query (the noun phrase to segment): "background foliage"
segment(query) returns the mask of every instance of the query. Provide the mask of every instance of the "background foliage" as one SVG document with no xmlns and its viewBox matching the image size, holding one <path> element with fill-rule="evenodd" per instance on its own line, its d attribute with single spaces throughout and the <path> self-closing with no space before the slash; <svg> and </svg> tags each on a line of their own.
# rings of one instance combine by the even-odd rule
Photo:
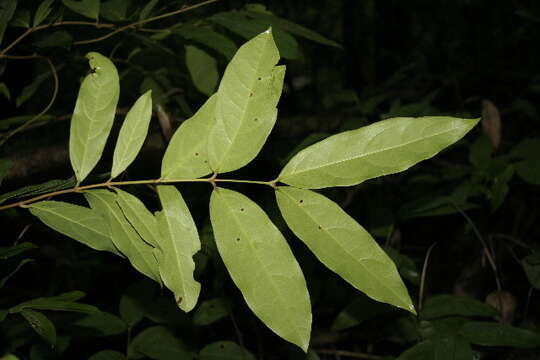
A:
<svg viewBox="0 0 540 360">
<path fill-rule="evenodd" d="M 481 359 L 535 358 L 540 342 L 538 332 L 540 272 L 538 209 L 540 174 L 540 147 L 537 106 L 540 76 L 537 69 L 540 5 L 529 1 L 495 2 L 460 0 L 451 2 L 403 1 L 268 1 L 258 4 L 222 0 L 194 9 L 180 1 L 6 1 L 0 1 L 0 60 L 2 105 L 0 178 L 3 182 L 0 200 L 73 186 L 67 151 L 69 124 L 80 82 L 88 70 L 85 54 L 94 50 L 112 58 L 119 70 L 122 89 L 119 102 L 119 116 L 146 90 L 152 89 L 154 109 L 150 135 L 138 160 L 128 170 L 130 179 L 157 177 L 165 145 L 173 132 L 214 90 L 227 62 L 240 44 L 272 25 L 276 41 L 287 68 L 286 85 L 279 106 L 280 120 L 257 160 L 238 172 L 238 177 L 276 174 L 296 151 L 331 134 L 395 116 L 447 115 L 483 118 L 482 127 L 448 151 L 404 173 L 370 181 L 354 187 L 323 191 L 369 230 L 394 258 L 416 304 L 422 303 L 419 317 L 373 302 L 323 267 L 287 229 L 278 215 L 272 192 L 249 188 L 247 194 L 262 203 L 289 240 L 306 276 L 314 311 L 313 337 L 308 359 L 363 358 L 442 359 Z M 0 325 L 0 352 L 24 359 L 79 358 L 108 359 L 176 359 L 180 358 L 301 359 L 307 356 L 274 335 L 250 313 L 216 253 L 206 211 L 209 193 L 202 187 L 181 188 L 201 231 L 203 251 L 197 255 L 196 275 L 203 285 L 201 300 L 193 313 L 183 314 L 169 296 L 112 255 L 95 252 L 48 229 L 22 209 L 1 212 L 1 310 L 33 300 L 20 308 L 21 316 L 8 315 Z M 151 188 L 130 188 L 156 210 L 159 202 Z M 143 24 L 129 25 L 168 13 L 174 14 Z M 104 159 L 97 167 L 106 172 L 112 159 Z M 27 185 L 53 180 L 57 180 L 11 193 Z M 430 254 L 425 271 L 421 271 L 429 248 Z"/>
</svg>

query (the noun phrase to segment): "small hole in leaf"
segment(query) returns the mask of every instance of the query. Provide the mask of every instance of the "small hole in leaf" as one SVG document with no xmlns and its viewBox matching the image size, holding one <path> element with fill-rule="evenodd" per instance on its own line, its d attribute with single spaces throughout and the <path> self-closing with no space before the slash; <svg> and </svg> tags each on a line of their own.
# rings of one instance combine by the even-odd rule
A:
<svg viewBox="0 0 540 360">
<path fill-rule="evenodd" d="M 262 80 L 262 78 L 260 77 L 258 77 L 258 80 Z"/>
<path fill-rule="evenodd" d="M 253 95 L 253 93 L 249 93 L 251 94 L 248 96 L 252 97 Z"/>
<path fill-rule="evenodd" d="M 319 224 L 318 229 L 321 230 L 322 230 L 322 228 Z"/>
<path fill-rule="evenodd" d="M 240 241 L 240 238 L 236 238 L 236 241 Z"/>
<path fill-rule="evenodd" d="M 255 123 L 257 120 L 258 122 L 258 118 L 254 118 Z"/>
<path fill-rule="evenodd" d="M 300 203 L 304 203 L 303 202 L 302 198 L 301 200 L 299 200 Z"/>
<path fill-rule="evenodd" d="M 221 349 L 224 349 L 225 347 L 222 343 L 220 346 Z"/>
<path fill-rule="evenodd" d="M 240 211 L 244 211 L 244 208 L 241 208 Z"/>
<path fill-rule="evenodd" d="M 204 160 L 204 163 L 208 163 L 208 161 L 206 160 Z"/>
<path fill-rule="evenodd" d="M 196 151 L 195 156 L 199 156 L 199 153 L 197 152 Z"/>
</svg>

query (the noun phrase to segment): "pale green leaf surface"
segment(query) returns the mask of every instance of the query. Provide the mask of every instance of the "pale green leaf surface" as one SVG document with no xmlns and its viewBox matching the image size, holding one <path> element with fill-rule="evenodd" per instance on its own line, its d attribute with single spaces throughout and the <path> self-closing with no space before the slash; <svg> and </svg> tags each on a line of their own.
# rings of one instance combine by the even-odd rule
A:
<svg viewBox="0 0 540 360">
<path fill-rule="evenodd" d="M 62 0 L 63 4 L 73 11 L 83 16 L 93 19 L 97 20 L 100 12 L 100 4 L 101 0 L 83 0 L 79 1 L 69 0 Z"/>
<path fill-rule="evenodd" d="M 35 331 L 52 346 L 55 346 L 56 342 L 56 329 L 53 323 L 44 315 L 38 312 L 31 310 L 22 310 L 21 314 Z"/>
<path fill-rule="evenodd" d="M 41 24 L 49 15 L 51 11 L 51 7 L 52 3 L 56 0 L 45 0 L 40 3 L 40 4 L 37 9 L 34 16 L 33 22 L 33 26 L 35 27 Z"/>
<path fill-rule="evenodd" d="M 79 182 L 83 181 L 100 159 L 108 136 L 112 127 L 119 95 L 119 80 L 118 73 L 113 63 L 105 57 L 95 52 L 91 52 L 86 55 L 93 72 L 87 75 L 81 85 L 71 122 L 69 149 L 71 163 Z"/>
<path fill-rule="evenodd" d="M 86 245 L 96 250 L 108 251 L 115 254 L 122 256 L 112 241 L 107 228 L 102 218 L 97 212 L 85 207 L 63 202 L 55 201 L 43 201 L 30 205 L 30 212 L 48 226 L 57 231 Z"/>
<path fill-rule="evenodd" d="M 158 193 L 163 210 L 156 213 L 158 223 L 161 236 L 156 254 L 159 264 L 160 275 L 165 285 L 174 293 L 176 302 L 181 309 L 187 312 L 193 309 L 197 302 L 200 291 L 200 283 L 194 280 L 193 275 L 195 268 L 193 257 L 201 247 L 197 229 L 190 212 L 179 191 L 173 186 L 158 186 Z"/>
<path fill-rule="evenodd" d="M 215 107 L 217 96 L 213 94 L 193 116 L 182 123 L 180 127 L 176 130 L 170 141 L 163 158 L 161 174 L 161 179 L 183 179 L 198 178 L 202 176 L 210 174 L 212 171 L 209 165 L 207 148 L 208 146 L 208 135 L 215 121 Z"/>
<path fill-rule="evenodd" d="M 197 47 L 190 45 L 185 47 L 186 56 L 185 58 L 186 64 L 195 88 L 204 94 L 209 96 L 214 92 L 218 82 L 219 77 L 216 60 L 205 52 Z"/>
<path fill-rule="evenodd" d="M 241 291 L 250 309 L 272 330 L 281 337 L 307 351 L 310 335 L 312 320 L 309 295 L 303 274 L 284 237 L 261 208 L 247 197 L 237 192 L 218 187 L 211 195 L 210 208 L 210 215 L 218 250 L 232 279 Z"/>
<path fill-rule="evenodd" d="M 358 129 L 337 134 L 327 138 L 301 151 L 284 167 L 279 176 L 279 181 L 301 188 L 321 188 L 335 186 L 346 186 L 358 184 L 368 179 L 399 172 L 405 170 L 419 162 L 433 156 L 446 147 L 460 139 L 478 123 L 479 119 L 464 119 L 448 117 L 421 117 L 419 118 L 396 118 L 380 121 L 374 124 Z"/>
<path fill-rule="evenodd" d="M 111 238 L 116 247 L 127 257 L 130 262 L 138 271 L 159 283 L 161 282 L 159 275 L 158 265 L 153 253 L 154 248 L 141 239 L 139 235 L 126 218 L 116 201 L 117 196 L 115 193 L 105 190 L 93 190 L 83 193 L 92 208 L 102 214 L 104 223 L 108 224 Z"/>
<path fill-rule="evenodd" d="M 209 135 L 208 146 L 209 159 L 211 167 L 215 172 L 223 173 L 235 170 L 247 164 L 259 153 L 276 121 L 277 115 L 276 105 L 281 94 L 285 70 L 284 66 L 275 66 L 279 59 L 279 54 L 269 29 L 243 45 L 238 51 L 227 67 L 218 89 L 216 105 L 216 122 Z"/>
<path fill-rule="evenodd" d="M 218 341 L 207 345 L 200 351 L 199 356 L 199 360 L 220 360 L 224 359 L 231 360 L 254 360 L 256 359 L 253 354 L 243 347 L 233 342 L 229 341 Z"/>
<path fill-rule="evenodd" d="M 18 1 L 16 0 L 1 0 L 0 3 L 0 43 L 3 43 L 3 39 L 5 31 L 8 25 L 16 10 Z"/>
<path fill-rule="evenodd" d="M 276 193 L 277 201 L 281 212 L 288 225 L 298 238 L 302 240 L 324 265 L 339 275 L 353 286 L 375 300 L 390 304 L 414 313 L 414 308 L 406 288 L 401 279 L 394 263 L 365 229 L 361 226 L 335 203 L 322 195 L 312 191 L 290 187 L 278 187 Z"/>
<path fill-rule="evenodd" d="M 113 157 L 113 163 L 111 173 L 111 179 L 116 177 L 128 167 L 136 157 L 142 146 L 147 135 L 152 113 L 152 102 L 151 89 L 139 97 L 127 114 L 120 130 Z"/>
<path fill-rule="evenodd" d="M 133 195 L 117 188 L 115 190 L 117 194 L 116 200 L 126 218 L 143 240 L 153 247 L 157 247 L 159 246 L 157 237 L 159 232 L 157 221 L 153 215 L 146 207 L 143 202 Z"/>
</svg>

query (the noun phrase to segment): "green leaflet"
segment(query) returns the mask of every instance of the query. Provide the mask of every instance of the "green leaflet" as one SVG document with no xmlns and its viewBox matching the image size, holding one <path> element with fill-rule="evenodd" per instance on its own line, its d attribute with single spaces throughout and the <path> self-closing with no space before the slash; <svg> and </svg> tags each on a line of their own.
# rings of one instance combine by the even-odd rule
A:
<svg viewBox="0 0 540 360">
<path fill-rule="evenodd" d="M 375 300 L 391 304 L 409 311 L 415 313 L 414 306 L 392 260 L 388 256 L 379 246 L 369 233 L 335 203 L 322 195 L 312 191 L 288 187 L 279 187 L 276 191 L 276 196 L 280 210 L 289 227 L 310 249 L 322 263 L 335 272 L 356 288 Z"/>
<path fill-rule="evenodd" d="M 162 161 L 161 178 L 165 180 L 176 179 L 185 179 L 196 178 L 213 173 L 208 163 L 208 155 L 207 151 L 208 141 L 208 135 L 215 121 L 215 107 L 217 96 L 213 94 L 190 119 L 184 121 L 174 134 L 167 148 Z"/>
<path fill-rule="evenodd" d="M 476 317 L 494 317 L 500 314 L 498 310 L 484 303 L 472 298 L 466 296 L 446 295 L 442 294 L 427 298 L 420 313 L 420 317 L 423 319 L 433 319 L 442 317 L 453 316 Z"/>
<path fill-rule="evenodd" d="M 248 198 L 237 192 L 217 187 L 212 194 L 210 204 L 210 215 L 218 250 L 233 280 L 241 291 L 249 307 L 267 326 L 284 339 L 297 345 L 306 351 L 309 344 L 312 317 L 310 306 L 310 299 L 303 274 L 284 237 L 260 207 Z"/>
<path fill-rule="evenodd" d="M 122 353 L 112 350 L 102 350 L 92 355 L 88 360 L 126 360 L 126 358 Z"/>
<path fill-rule="evenodd" d="M 158 225 L 156 219 L 153 215 L 139 199 L 133 195 L 117 188 L 115 190 L 117 194 L 116 200 L 128 222 L 129 222 L 144 241 L 153 247 L 158 247 L 158 241 L 156 237 L 158 233 Z"/>
<path fill-rule="evenodd" d="M 34 330 L 44 339 L 51 345 L 54 347 L 56 343 L 56 330 L 54 324 L 44 315 L 38 312 L 31 310 L 22 310 L 21 314 L 27 321 Z"/>
<path fill-rule="evenodd" d="M 209 96 L 214 93 L 219 77 L 216 60 L 204 51 L 192 45 L 185 46 L 186 56 L 185 61 L 192 80 L 195 87 L 204 94 Z"/>
<path fill-rule="evenodd" d="M 240 48 L 227 67 L 220 84 L 217 95 L 216 108 L 216 122 L 209 135 L 208 146 L 209 161 L 212 169 L 216 172 L 223 173 L 238 169 L 250 162 L 259 152 L 266 140 L 277 118 L 277 111 L 276 106 L 282 90 L 285 66 L 275 66 L 279 59 L 279 54 L 272 37 L 271 31 L 267 30 L 245 44 Z"/>
<path fill-rule="evenodd" d="M 109 235 L 108 229 L 101 216 L 94 210 L 84 207 L 68 203 L 56 201 L 43 201 L 30 205 L 30 212 L 48 226 L 57 231 L 86 245 L 96 250 L 104 250 L 122 256 L 113 243 Z"/>
<path fill-rule="evenodd" d="M 174 293 L 177 304 L 183 310 L 187 312 L 195 308 L 200 291 L 200 283 L 194 280 L 193 275 L 195 268 L 193 257 L 201 247 L 197 229 L 187 206 L 178 190 L 173 186 L 158 186 L 158 193 L 163 209 L 162 211 L 156 213 L 158 223 L 161 236 L 156 254 L 159 264 L 160 274 L 165 285 Z"/>
<path fill-rule="evenodd" d="M 521 348 L 538 348 L 540 345 L 540 333 L 533 331 L 495 322 L 467 322 L 460 330 L 460 334 L 474 344 L 485 346 L 503 346 Z"/>
<path fill-rule="evenodd" d="M 49 15 L 51 11 L 51 7 L 52 3 L 56 0 L 43 0 L 45 1 L 41 2 L 36 11 L 34 16 L 33 25 L 35 27 L 41 24 Z"/>
<path fill-rule="evenodd" d="M 16 0 L 1 0 L 0 3 L 0 43 L 3 43 L 3 39 L 5 31 L 16 10 L 18 1 Z"/>
<path fill-rule="evenodd" d="M 159 275 L 158 265 L 153 254 L 153 247 L 144 242 L 136 231 L 128 221 L 121 210 L 116 201 L 116 194 L 106 190 L 93 190 L 83 193 L 93 209 L 101 214 L 104 222 L 108 225 L 112 241 L 116 246 L 129 260 L 132 265 L 140 272 L 159 283 L 161 282 Z"/>
<path fill-rule="evenodd" d="M 185 39 L 200 43 L 224 55 L 229 60 L 233 57 L 237 50 L 237 47 L 235 43 L 227 37 L 213 30 L 209 27 L 198 26 L 187 24 L 183 24 L 182 26 L 173 30 L 173 33 L 179 35 Z"/>
<path fill-rule="evenodd" d="M 69 0 L 62 0 L 63 4 L 73 11 L 83 16 L 93 19 L 97 20 L 100 12 L 100 4 L 101 0 L 83 0 L 79 1 Z"/>
<path fill-rule="evenodd" d="M 36 298 L 19 304 L 9 309 L 9 313 L 18 313 L 24 310 L 30 309 L 37 310 L 62 311 L 87 313 L 90 314 L 97 312 L 99 310 L 94 306 L 75 302 L 78 300 L 85 294 L 78 291 L 74 291 L 61 294 L 57 296 Z"/>
<path fill-rule="evenodd" d="M 116 146 L 114 151 L 113 162 L 111 173 L 111 179 L 116 177 L 128 167 L 138 154 L 142 146 L 147 135 L 152 113 L 152 91 L 150 90 L 139 97 L 127 114 L 120 131 Z"/>
<path fill-rule="evenodd" d="M 430 158 L 446 147 L 460 139 L 478 123 L 479 119 L 463 119 L 448 117 L 422 117 L 418 118 L 396 118 L 384 120 L 362 128 L 337 134 L 327 138 L 301 151 L 288 162 L 279 175 L 279 181 L 297 187 L 314 189 L 335 186 L 346 186 L 358 184 L 368 179 L 402 171 L 407 169 L 420 161 Z"/>
<path fill-rule="evenodd" d="M 254 360 L 256 359 L 253 354 L 243 347 L 233 342 L 229 341 L 218 341 L 207 345 L 200 351 L 198 359 L 201 360 L 219 360 L 223 359 L 232 360 Z"/>
<path fill-rule="evenodd" d="M 82 182 L 98 162 L 102 154 L 108 136 L 112 127 L 119 95 L 119 79 L 117 71 L 113 63 L 107 58 L 95 52 L 91 52 L 87 54 L 92 72 L 86 76 L 81 85 L 71 122 L 69 150 L 71 163 L 78 182 Z"/>
</svg>

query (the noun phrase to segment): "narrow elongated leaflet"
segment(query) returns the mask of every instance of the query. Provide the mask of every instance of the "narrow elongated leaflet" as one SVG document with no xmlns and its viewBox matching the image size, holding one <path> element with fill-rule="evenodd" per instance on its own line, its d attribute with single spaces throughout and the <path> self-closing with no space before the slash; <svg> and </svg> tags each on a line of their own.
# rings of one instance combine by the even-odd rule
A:
<svg viewBox="0 0 540 360">
<path fill-rule="evenodd" d="M 308 292 L 303 274 L 284 237 L 261 208 L 247 197 L 237 192 L 217 187 L 212 194 L 210 204 L 210 215 L 217 247 L 226 267 L 235 283 L 241 291 L 249 307 L 267 326 L 284 339 L 297 345 L 306 351 L 309 344 L 312 317 Z"/>
<path fill-rule="evenodd" d="M 335 186 L 346 186 L 358 184 L 368 179 L 402 171 L 407 169 L 420 161 L 430 158 L 446 147 L 460 139 L 478 123 L 479 119 L 464 119 L 448 117 L 433 117 L 407 118 L 403 117 L 384 120 L 365 127 L 331 136 L 301 151 L 291 159 L 281 172 L 279 176 L 279 181 L 297 187 L 314 189 Z"/>
<path fill-rule="evenodd" d="M 56 343 L 56 329 L 54 325 L 46 316 L 39 312 L 31 310 L 22 310 L 21 314 L 27 321 L 34 330 L 45 340 L 54 347 Z"/>
<path fill-rule="evenodd" d="M 119 79 L 117 71 L 113 63 L 107 58 L 96 52 L 90 52 L 86 56 L 89 60 L 91 73 L 86 76 L 81 85 L 71 122 L 69 149 L 71 163 L 78 182 L 82 182 L 98 162 L 101 156 L 113 123 L 119 96 Z"/>
<path fill-rule="evenodd" d="M 218 88 L 216 106 L 216 122 L 209 136 L 208 149 L 210 164 L 213 171 L 221 173 L 235 170 L 249 163 L 260 151 L 276 121 L 277 115 L 276 106 L 282 91 L 285 66 L 275 66 L 279 59 L 279 55 L 270 30 L 268 30 L 249 41 L 240 48 L 227 67 Z"/>
<path fill-rule="evenodd" d="M 161 237 L 159 243 L 159 250 L 155 252 L 158 260 L 161 277 L 165 285 L 174 293 L 176 301 L 179 307 L 186 312 L 191 310 L 195 307 L 200 291 L 200 283 L 194 280 L 193 275 L 195 268 L 193 257 L 201 247 L 197 229 L 190 212 L 179 191 L 173 186 L 158 186 L 158 193 L 163 209 L 155 214 L 158 222 Z"/>
<path fill-rule="evenodd" d="M 113 157 L 113 163 L 111 173 L 111 178 L 115 178 L 129 166 L 138 154 L 142 146 L 147 135 L 152 113 L 152 102 L 151 89 L 139 97 L 127 114 L 119 134 Z"/>
<path fill-rule="evenodd" d="M 117 194 L 116 200 L 126 218 L 143 240 L 153 247 L 158 247 L 159 231 L 157 222 L 154 216 L 138 198 L 125 191 L 116 188 L 115 190 Z"/>
<path fill-rule="evenodd" d="M 415 313 L 411 300 L 393 262 L 379 246 L 366 230 L 364 229 L 335 203 L 322 195 L 312 191 L 290 187 L 278 187 L 275 192 L 280 210 L 289 227 L 310 249 L 322 263 L 335 272 L 356 288 L 375 300 L 391 304 Z"/>
<path fill-rule="evenodd" d="M 92 209 L 85 207 L 58 201 L 43 201 L 30 205 L 30 212 L 48 226 L 57 231 L 86 245 L 96 250 L 104 250 L 122 256 L 114 244 L 109 234 L 108 226 L 103 221 L 101 215 Z"/>
<path fill-rule="evenodd" d="M 83 193 L 93 209 L 99 212 L 103 217 L 103 221 L 108 224 L 111 238 L 116 246 L 128 259 L 133 266 L 140 272 L 157 282 L 162 283 L 159 274 L 158 265 L 153 253 L 154 248 L 142 240 L 139 235 L 127 220 L 121 210 L 116 201 L 116 194 L 106 190 L 93 190 Z"/>
<path fill-rule="evenodd" d="M 215 107 L 217 96 L 215 94 L 210 97 L 192 117 L 182 123 L 180 127 L 176 130 L 167 148 L 162 161 L 161 179 L 184 179 L 197 178 L 212 173 L 209 163 L 207 150 L 208 144 L 208 135 L 215 121 Z"/>
<path fill-rule="evenodd" d="M 194 85 L 199 91 L 208 96 L 213 95 L 219 79 L 219 75 L 217 67 L 217 63 L 215 59 L 204 51 L 192 45 L 185 46 L 186 55 L 185 53 L 186 65 Z"/>
</svg>

